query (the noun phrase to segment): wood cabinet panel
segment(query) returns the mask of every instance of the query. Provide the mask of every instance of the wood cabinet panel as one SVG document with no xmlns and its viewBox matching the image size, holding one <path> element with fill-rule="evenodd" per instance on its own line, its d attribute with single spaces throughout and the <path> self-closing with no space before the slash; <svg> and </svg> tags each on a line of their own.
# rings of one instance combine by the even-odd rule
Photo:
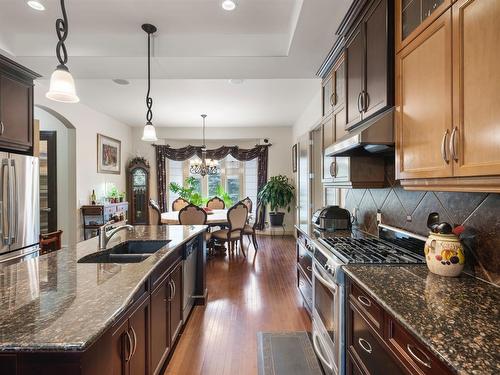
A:
<svg viewBox="0 0 500 375">
<path fill-rule="evenodd" d="M 122 375 L 128 374 L 128 359 L 131 353 L 132 348 L 132 344 L 131 340 L 127 334 L 129 326 L 128 323 L 128 319 L 122 322 L 121 324 L 117 325 L 112 334 L 111 342 L 112 344 L 111 358 L 110 359 L 112 363 L 113 375 Z"/>
<path fill-rule="evenodd" d="M 392 71 L 393 67 L 392 59 L 389 63 L 387 54 L 388 48 L 388 36 L 390 33 L 388 28 L 393 24 L 388 22 L 387 11 L 388 4 L 387 0 L 381 0 L 377 2 L 368 15 L 365 22 L 366 40 L 366 74 L 364 95 L 363 102 L 364 109 L 363 118 L 366 118 L 388 105 L 389 96 L 392 98 L 393 87 L 388 87 L 388 74 Z"/>
<path fill-rule="evenodd" d="M 364 86 L 364 61 L 365 57 L 364 34 L 363 29 L 364 25 L 362 23 L 354 32 L 347 44 L 346 49 L 346 83 L 347 117 L 346 128 L 348 129 L 359 123 L 362 119 L 361 97 Z"/>
<path fill-rule="evenodd" d="M 453 21 L 453 114 L 454 123 L 453 137 L 450 141 L 450 153 L 453 159 L 454 176 L 469 176 L 500 175 L 500 107 L 498 103 L 498 94 L 500 90 L 500 72 L 498 65 L 500 58 L 500 49 L 493 46 L 498 45 L 498 37 L 500 33 L 500 2 L 496 0 L 460 0 L 452 7 Z"/>
<path fill-rule="evenodd" d="M 329 115 L 332 111 L 333 107 L 333 102 L 334 98 L 333 93 L 334 87 L 334 80 L 331 72 L 323 81 L 322 86 L 322 115 L 325 116 Z"/>
<path fill-rule="evenodd" d="M 442 177 L 452 176 L 452 166 L 447 146 L 451 132 L 452 110 L 451 105 L 452 99 L 451 36 L 451 11 L 447 11 L 402 51 L 397 55 L 396 132 L 396 164 L 397 178 Z"/>
<path fill-rule="evenodd" d="M 151 322 L 154 329 L 151 330 L 151 344 L 150 344 L 151 369 L 153 374 L 158 374 L 162 367 L 163 361 L 170 349 L 170 331 L 169 323 L 170 321 L 168 303 L 169 288 L 168 279 L 163 281 L 151 295 Z"/>
<path fill-rule="evenodd" d="M 182 300 L 183 302 L 182 293 L 182 262 L 179 262 L 177 266 L 173 270 L 170 275 L 170 280 L 172 287 L 170 297 L 170 328 L 171 340 L 172 346 L 175 341 L 179 333 L 182 326 L 182 315 L 183 311 Z"/>
<path fill-rule="evenodd" d="M 18 150 L 27 150 L 32 146 L 33 130 L 33 92 L 32 85 L 23 81 L 0 73 L 0 147 L 6 147 Z"/>
<path fill-rule="evenodd" d="M 150 310 L 149 298 L 142 303 L 129 319 L 130 333 L 132 335 L 133 345 L 132 353 L 129 364 L 129 373 L 132 375 L 138 375 L 149 374 L 149 322 Z"/>
</svg>

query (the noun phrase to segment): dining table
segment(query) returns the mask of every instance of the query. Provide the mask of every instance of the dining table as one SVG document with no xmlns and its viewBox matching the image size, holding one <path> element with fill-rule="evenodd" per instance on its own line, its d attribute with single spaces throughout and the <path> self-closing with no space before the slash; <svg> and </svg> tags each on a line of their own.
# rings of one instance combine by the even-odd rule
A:
<svg viewBox="0 0 500 375">
<path fill-rule="evenodd" d="M 207 213 L 207 220 L 206 224 L 210 226 L 228 225 L 227 215 L 228 209 L 214 209 Z M 161 222 L 164 224 L 169 224 L 171 225 L 180 224 L 178 216 L 179 216 L 179 211 L 170 211 L 168 212 L 163 212 L 161 215 Z"/>
</svg>

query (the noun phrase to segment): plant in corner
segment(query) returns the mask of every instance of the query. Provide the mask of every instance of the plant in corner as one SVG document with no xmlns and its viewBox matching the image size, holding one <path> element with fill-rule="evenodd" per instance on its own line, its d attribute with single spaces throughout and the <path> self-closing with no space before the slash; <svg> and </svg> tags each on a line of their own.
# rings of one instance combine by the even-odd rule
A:
<svg viewBox="0 0 500 375">
<path fill-rule="evenodd" d="M 272 176 L 259 193 L 258 196 L 259 201 L 264 204 L 269 205 L 271 210 L 269 214 L 271 226 L 279 226 L 283 225 L 285 212 L 278 212 L 279 208 L 287 209 L 290 213 L 290 205 L 294 198 L 294 192 L 295 188 L 289 181 L 288 177 L 281 175 L 276 176 Z"/>
</svg>

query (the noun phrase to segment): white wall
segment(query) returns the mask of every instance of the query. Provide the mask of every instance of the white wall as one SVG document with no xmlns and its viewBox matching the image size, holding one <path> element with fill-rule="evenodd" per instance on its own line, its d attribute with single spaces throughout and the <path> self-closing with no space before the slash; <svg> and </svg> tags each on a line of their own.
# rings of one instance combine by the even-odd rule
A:
<svg viewBox="0 0 500 375">
<path fill-rule="evenodd" d="M 62 245 L 65 246 L 76 241 L 76 217 L 73 217 L 74 205 L 72 210 L 69 203 L 70 199 L 75 199 L 70 197 L 70 180 L 75 180 L 75 165 L 70 163 L 74 158 L 69 155 L 70 136 L 75 136 L 70 132 L 74 132 L 74 129 L 68 129 L 59 119 L 42 109 L 35 107 L 34 112 L 34 117 L 40 121 L 40 131 L 56 131 L 57 175 L 57 229 L 63 230 L 62 241 Z"/>
<path fill-rule="evenodd" d="M 322 95 L 321 84 L 318 85 L 318 90 L 305 109 L 296 121 L 293 126 L 293 139 L 296 141 L 298 137 L 299 137 L 319 124 L 322 118 Z"/>
<path fill-rule="evenodd" d="M 45 98 L 46 87 L 35 86 L 35 104 L 50 108 L 60 114 L 76 128 L 76 143 L 74 147 L 76 151 L 76 190 L 77 210 L 74 214 L 78 217 L 79 229 L 77 233 L 81 233 L 81 216 L 78 208 L 84 204 L 88 204 L 93 188 L 98 196 L 105 195 L 105 187 L 107 183 L 114 183 L 120 191 L 126 191 L 126 166 L 132 154 L 133 147 L 132 132 L 130 127 L 102 113 L 96 111 L 80 103 L 76 104 L 68 104 L 55 102 Z M 97 173 L 97 133 L 121 140 L 121 171 L 120 175 Z M 58 183 L 64 183 L 64 176 L 58 176 Z"/>
<path fill-rule="evenodd" d="M 258 143 L 260 139 L 268 138 L 272 145 L 269 149 L 269 158 L 268 177 L 280 174 L 285 175 L 292 179 L 293 175 L 291 165 L 292 127 L 273 127 L 241 128 L 207 127 L 206 135 L 207 139 L 207 147 L 212 148 L 224 145 L 238 145 L 245 148 L 250 147 Z M 179 147 L 184 146 L 190 143 L 196 145 L 201 144 L 201 126 L 196 128 L 192 127 L 187 128 L 181 127 L 161 128 L 157 128 L 157 136 L 159 140 L 156 144 L 169 144 L 173 147 Z M 142 128 L 134 128 L 133 133 L 135 156 L 142 156 L 149 160 L 151 167 L 151 197 L 157 200 L 156 169 L 156 163 L 154 151 L 154 147 L 149 143 L 141 141 L 142 132 Z M 295 203 L 293 204 L 291 213 L 286 215 L 285 222 L 288 231 L 292 232 Z"/>
</svg>

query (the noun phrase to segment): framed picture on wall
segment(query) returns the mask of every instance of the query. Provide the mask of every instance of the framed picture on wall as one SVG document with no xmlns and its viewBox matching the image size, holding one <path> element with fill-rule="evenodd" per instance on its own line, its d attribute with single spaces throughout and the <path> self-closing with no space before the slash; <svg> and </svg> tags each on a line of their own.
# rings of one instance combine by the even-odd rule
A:
<svg viewBox="0 0 500 375">
<path fill-rule="evenodd" d="M 98 173 L 120 174 L 121 168 L 121 141 L 105 136 L 101 134 L 97 134 L 97 169 Z"/>
<path fill-rule="evenodd" d="M 292 172 L 297 172 L 297 144 L 294 144 L 292 147 Z"/>
</svg>

